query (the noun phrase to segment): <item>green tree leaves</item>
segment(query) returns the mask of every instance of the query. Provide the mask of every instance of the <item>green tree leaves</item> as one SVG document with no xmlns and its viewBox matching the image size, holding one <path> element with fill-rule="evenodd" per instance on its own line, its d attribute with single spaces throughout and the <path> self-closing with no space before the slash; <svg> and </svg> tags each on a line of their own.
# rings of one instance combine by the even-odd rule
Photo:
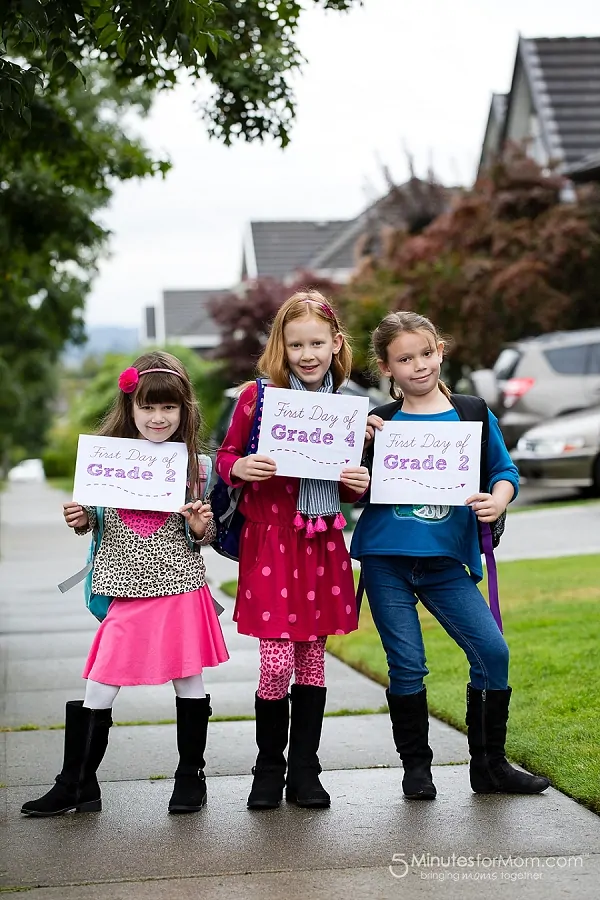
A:
<svg viewBox="0 0 600 900">
<path fill-rule="evenodd" d="M 289 77 L 304 62 L 294 40 L 302 10 L 314 5 L 343 12 L 363 0 L 218 0 L 154 0 L 150 4 L 133 0 L 87 0 L 4 0 L 0 29 L 0 134 L 31 123 L 34 101 L 44 86 L 43 72 L 29 67 L 31 54 L 43 55 L 45 79 L 59 78 L 66 82 L 85 75 L 84 64 L 92 58 L 111 62 L 117 82 L 142 82 L 150 90 L 172 87 L 183 69 L 194 79 L 211 82 L 213 91 L 204 109 L 210 133 L 229 143 L 237 136 L 252 140 L 274 137 L 284 146 L 288 143 L 290 127 L 295 111 L 295 100 Z"/>
</svg>

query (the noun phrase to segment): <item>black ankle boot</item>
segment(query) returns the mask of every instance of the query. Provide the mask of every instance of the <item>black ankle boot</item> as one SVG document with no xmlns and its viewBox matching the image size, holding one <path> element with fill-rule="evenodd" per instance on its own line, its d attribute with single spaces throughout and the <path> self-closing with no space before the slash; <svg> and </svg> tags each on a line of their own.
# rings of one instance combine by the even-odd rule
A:
<svg viewBox="0 0 600 900">
<path fill-rule="evenodd" d="M 43 796 L 36 800 L 26 802 L 20 811 L 25 815 L 41 817 L 58 815 L 73 810 L 81 812 L 101 811 L 101 794 L 96 773 L 106 751 L 108 743 L 109 730 L 112 724 L 111 709 L 93 710 L 82 706 L 83 701 L 69 701 L 66 705 L 65 724 L 64 757 L 62 771 L 56 778 L 56 784 Z"/>
<path fill-rule="evenodd" d="M 503 793 L 532 794 L 539 793 L 547 789 L 550 783 L 547 778 L 520 771 L 509 764 L 505 756 L 505 746 L 509 706 L 512 689 L 500 690 L 477 690 L 469 684 L 467 688 L 467 707 L 466 722 L 468 729 L 468 741 L 471 758 L 470 767 L 470 779 L 472 790 L 477 793 Z"/>
<path fill-rule="evenodd" d="M 289 699 L 288 695 L 278 700 L 264 700 L 256 694 L 255 699 L 256 727 L 256 741 L 259 751 L 253 771 L 254 777 L 250 794 L 247 803 L 249 809 L 258 810 L 278 808 L 281 802 L 285 781 L 286 763 L 284 752 L 288 742 L 289 720 Z"/>
<path fill-rule="evenodd" d="M 200 810 L 206 803 L 207 797 L 205 776 L 203 770 L 205 765 L 204 754 L 207 738 L 208 721 L 212 712 L 210 705 L 210 695 L 203 698 L 176 698 L 177 724 L 177 744 L 179 755 L 179 762 L 175 774 L 175 782 L 168 808 L 169 813 L 174 814 L 194 812 Z"/>
<path fill-rule="evenodd" d="M 326 808 L 330 806 L 330 797 L 321 784 L 318 776 L 322 772 L 317 753 L 319 747 L 326 699 L 326 687 L 299 685 L 294 684 L 291 689 L 291 718 L 286 800 L 301 807 L 312 808 Z"/>
<path fill-rule="evenodd" d="M 433 800 L 436 796 L 436 789 L 432 779 L 431 766 L 433 754 L 428 742 L 429 721 L 426 688 L 418 693 L 409 695 L 392 694 L 388 689 L 386 694 L 392 727 L 394 742 L 402 761 L 404 772 L 402 784 L 404 796 L 408 799 Z"/>
</svg>

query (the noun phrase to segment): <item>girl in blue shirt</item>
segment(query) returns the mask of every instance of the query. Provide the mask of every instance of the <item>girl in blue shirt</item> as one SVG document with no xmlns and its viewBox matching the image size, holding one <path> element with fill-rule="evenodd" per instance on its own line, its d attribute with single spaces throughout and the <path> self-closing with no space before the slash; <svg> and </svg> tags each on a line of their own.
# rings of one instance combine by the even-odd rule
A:
<svg viewBox="0 0 600 900">
<path fill-rule="evenodd" d="M 514 769 L 505 758 L 506 730 L 511 689 L 508 685 L 509 650 L 477 583 L 483 578 L 477 521 L 491 523 L 497 520 L 518 492 L 518 472 L 506 448 L 495 416 L 488 410 L 487 490 L 470 496 L 463 507 L 422 505 L 366 505 L 352 537 L 351 556 L 361 560 L 364 583 L 373 617 L 388 659 L 390 684 L 387 696 L 394 740 L 404 768 L 403 791 L 408 799 L 432 799 L 437 795 L 431 773 L 432 752 L 428 742 L 428 713 L 424 676 L 428 674 L 417 605 L 419 599 L 466 654 L 470 667 L 470 681 L 467 687 L 467 717 L 471 787 L 477 793 L 538 793 L 548 788 L 549 780 Z M 453 421 L 459 419 L 449 390 L 439 377 L 445 346 L 430 320 L 413 312 L 396 312 L 385 317 L 373 334 L 373 348 L 380 372 L 390 380 L 390 396 L 399 403 L 374 410 L 368 419 L 365 446 L 366 457 L 371 456 L 375 429 L 381 429 L 384 420 L 377 412 L 396 421 Z"/>
</svg>

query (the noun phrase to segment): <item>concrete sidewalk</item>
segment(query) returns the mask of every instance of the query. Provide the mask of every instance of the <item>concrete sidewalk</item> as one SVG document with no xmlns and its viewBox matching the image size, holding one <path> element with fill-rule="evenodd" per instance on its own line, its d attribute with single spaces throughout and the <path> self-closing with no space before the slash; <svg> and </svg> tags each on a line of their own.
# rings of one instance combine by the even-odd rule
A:
<svg viewBox="0 0 600 900">
<path fill-rule="evenodd" d="M 468 785 L 466 738 L 442 723 L 432 722 L 431 739 L 435 754 L 438 801 L 427 804 L 403 802 L 398 757 L 393 748 L 388 717 L 377 712 L 385 703 L 383 688 L 328 656 L 328 711 L 361 712 L 325 718 L 322 747 L 323 780 L 332 796 L 332 809 L 318 813 L 285 806 L 269 813 L 251 814 L 245 808 L 255 751 L 252 721 L 217 721 L 210 725 L 207 755 L 209 805 L 197 815 L 169 818 L 166 811 L 176 759 L 174 724 L 174 703 L 172 687 L 122 689 L 114 707 L 114 721 L 136 723 L 112 728 L 109 750 L 99 772 L 103 787 L 103 810 L 101 814 L 71 815 L 46 820 L 22 818 L 19 805 L 45 791 L 60 768 L 64 732 L 47 727 L 62 724 L 65 700 L 83 696 L 81 669 L 96 625 L 77 588 L 63 597 L 55 585 L 81 567 L 88 541 L 71 535 L 62 522 L 60 494 L 36 485 L 11 485 L 0 497 L 2 556 L 0 563 L 0 726 L 17 728 L 32 724 L 37 730 L 14 730 L 0 734 L 0 795 L 5 838 L 0 865 L 2 890 L 29 888 L 36 899 L 62 898 L 178 900 L 199 895 L 212 898 L 380 898 L 429 896 L 438 889 L 456 897 L 480 896 L 484 880 L 488 897 L 504 897 L 514 881 L 524 898 L 596 897 L 600 866 L 600 820 L 553 789 L 536 798 L 474 796 Z M 252 716 L 257 676 L 257 641 L 238 635 L 231 621 L 232 600 L 219 596 L 226 609 L 221 619 L 232 660 L 206 675 L 215 717 Z M 207 551 L 207 569 L 215 594 L 220 583 L 236 576 L 236 566 Z M 521 513 L 509 523 L 523 522 L 523 541 L 530 513 Z"/>
</svg>

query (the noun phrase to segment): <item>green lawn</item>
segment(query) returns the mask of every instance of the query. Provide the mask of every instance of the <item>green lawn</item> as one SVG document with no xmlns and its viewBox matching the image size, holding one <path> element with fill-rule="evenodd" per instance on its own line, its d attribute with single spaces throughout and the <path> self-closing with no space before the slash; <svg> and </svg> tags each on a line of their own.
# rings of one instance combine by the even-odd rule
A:
<svg viewBox="0 0 600 900">
<path fill-rule="evenodd" d="M 600 644 L 600 556 L 582 556 L 556 559 L 498 564 L 505 635 L 511 651 L 510 683 L 513 689 L 507 746 L 507 755 L 531 771 L 547 775 L 554 786 L 600 813 L 600 671 L 597 661 Z M 469 667 L 462 652 L 427 612 L 421 609 L 428 668 L 427 686 L 431 713 L 464 731 L 465 689 Z M 362 609 L 359 631 L 349 635 L 329 638 L 326 648 L 336 656 L 383 684 L 387 686 L 387 664 L 366 603 Z M 235 594 L 235 581 L 222 586 Z"/>
</svg>

